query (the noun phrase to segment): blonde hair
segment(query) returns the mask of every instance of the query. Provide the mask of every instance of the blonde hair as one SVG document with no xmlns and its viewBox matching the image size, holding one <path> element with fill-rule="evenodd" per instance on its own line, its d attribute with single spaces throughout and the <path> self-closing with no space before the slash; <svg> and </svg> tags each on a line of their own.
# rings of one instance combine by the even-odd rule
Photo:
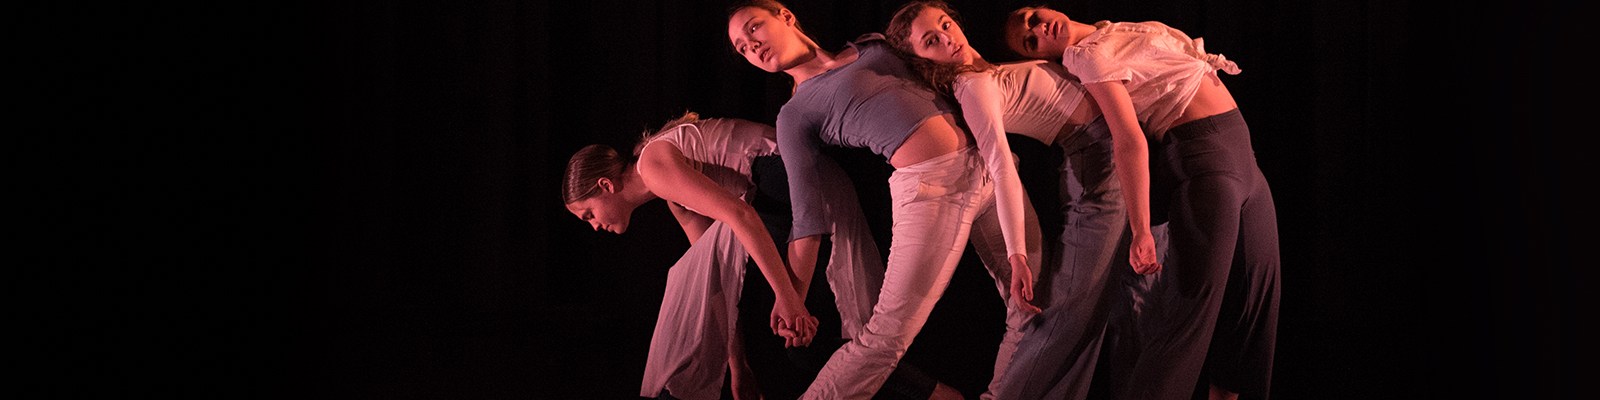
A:
<svg viewBox="0 0 1600 400">
<path fill-rule="evenodd" d="M 685 124 L 697 124 L 701 119 L 697 113 L 687 110 L 684 114 L 664 124 L 659 128 L 653 131 L 645 131 L 633 148 L 632 155 L 637 158 L 642 152 L 645 146 L 658 137 L 666 133 L 673 128 Z"/>
</svg>

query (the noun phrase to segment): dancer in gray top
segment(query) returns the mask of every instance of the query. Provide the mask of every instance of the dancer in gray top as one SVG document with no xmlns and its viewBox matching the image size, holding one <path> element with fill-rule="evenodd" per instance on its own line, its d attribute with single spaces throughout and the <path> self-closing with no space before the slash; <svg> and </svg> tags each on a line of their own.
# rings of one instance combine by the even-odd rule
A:
<svg viewBox="0 0 1600 400">
<path fill-rule="evenodd" d="M 778 140 L 790 178 L 797 225 L 789 247 L 792 265 L 797 254 L 813 252 L 818 233 L 804 221 L 815 220 L 822 200 L 812 179 L 820 147 L 826 144 L 869 148 L 886 158 L 896 169 L 889 181 L 895 222 L 883 288 L 864 333 L 837 350 L 803 397 L 810 399 L 867 399 L 877 391 L 917 334 L 948 283 L 969 238 L 989 250 L 985 260 L 1008 307 L 1023 312 L 1037 312 L 1030 303 L 1034 265 L 1039 260 L 1037 227 L 1003 226 L 1024 224 L 1024 218 L 1002 219 L 996 209 L 995 185 L 973 140 L 956 122 L 949 106 L 912 81 L 901 60 L 894 56 L 878 35 L 869 35 L 838 54 L 822 50 L 800 30 L 795 15 L 779 4 L 770 1 L 734 8 L 729 20 L 729 40 L 737 52 L 764 71 L 789 73 L 797 83 L 795 94 L 778 115 Z M 1008 320 L 1007 335 L 1014 338 L 1021 322 Z M 984 154 L 994 154 L 993 142 L 978 142 Z M 1001 354 L 996 362 L 1009 362 L 1010 354 Z"/>
</svg>

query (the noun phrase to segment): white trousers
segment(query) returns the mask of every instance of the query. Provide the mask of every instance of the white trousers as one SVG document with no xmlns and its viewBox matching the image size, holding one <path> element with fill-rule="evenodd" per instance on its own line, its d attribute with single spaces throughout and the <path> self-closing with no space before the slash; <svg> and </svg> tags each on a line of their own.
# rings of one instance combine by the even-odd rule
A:
<svg viewBox="0 0 1600 400">
<path fill-rule="evenodd" d="M 729 227 L 721 222 L 714 222 L 668 272 L 666 289 L 651 342 L 640 396 L 655 398 L 664 387 L 675 397 L 687 400 L 719 399 L 727 364 L 729 342 L 735 334 L 737 310 L 748 253 Z"/>
<path fill-rule="evenodd" d="M 737 309 L 749 255 L 728 225 L 715 221 L 668 272 L 667 284 L 651 343 L 640 396 L 655 398 L 664 387 L 675 397 L 687 400 L 719 399 L 727 366 L 729 343 L 736 336 Z M 841 332 L 831 333 L 847 339 L 859 336 L 873 310 L 884 274 L 883 262 L 860 207 L 853 185 L 843 170 L 830 161 L 823 164 L 821 173 L 828 189 L 826 213 L 830 227 L 832 250 L 828 259 L 826 275 L 841 317 Z M 767 285 L 763 277 L 755 276 L 750 284 Z M 754 321 L 764 326 L 766 321 Z"/>
<path fill-rule="evenodd" d="M 1006 333 L 996 359 L 996 371 L 1004 371 L 1021 336 L 1019 328 L 1027 320 L 1009 303 L 1009 265 L 995 210 L 993 185 L 977 152 L 969 148 L 896 170 L 889 179 L 893 215 L 892 240 L 888 262 L 877 304 L 862 333 L 836 351 L 804 395 L 802 399 L 870 399 L 883 384 L 923 326 L 934 305 L 945 290 L 969 239 L 973 239 L 975 247 L 988 254 L 982 257 L 1008 308 Z M 1029 245 L 1030 261 L 1039 259 L 1038 223 L 1035 219 L 1031 225 Z"/>
</svg>

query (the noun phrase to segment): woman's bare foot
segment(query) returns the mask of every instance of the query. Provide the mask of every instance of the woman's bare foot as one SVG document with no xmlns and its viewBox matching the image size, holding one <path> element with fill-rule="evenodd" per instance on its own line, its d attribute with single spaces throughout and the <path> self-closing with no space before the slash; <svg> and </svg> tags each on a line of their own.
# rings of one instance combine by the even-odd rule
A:
<svg viewBox="0 0 1600 400">
<path fill-rule="evenodd" d="M 756 383 L 754 379 L 746 374 L 737 374 L 732 377 L 731 388 L 735 400 L 764 400 Z"/>
<path fill-rule="evenodd" d="M 938 383 L 932 394 L 930 395 L 929 400 L 966 400 L 960 392 L 953 388 L 942 383 Z"/>
<path fill-rule="evenodd" d="M 1237 400 L 1239 395 L 1236 393 L 1225 390 L 1214 385 L 1209 385 L 1209 400 Z"/>
<path fill-rule="evenodd" d="M 735 400 L 764 400 L 745 355 L 742 337 L 735 333 L 729 343 L 729 353 L 728 364 L 730 371 L 731 391 Z"/>
</svg>

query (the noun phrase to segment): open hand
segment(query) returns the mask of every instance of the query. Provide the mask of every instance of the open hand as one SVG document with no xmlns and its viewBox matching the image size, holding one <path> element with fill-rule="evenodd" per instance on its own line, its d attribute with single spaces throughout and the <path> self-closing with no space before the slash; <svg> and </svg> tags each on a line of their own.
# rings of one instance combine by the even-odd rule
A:
<svg viewBox="0 0 1600 400">
<path fill-rule="evenodd" d="M 1008 258 L 1011 267 L 1010 292 L 1013 303 L 1019 310 L 1029 313 L 1039 313 L 1041 309 L 1029 302 L 1033 299 L 1033 275 L 1031 269 L 1028 265 L 1026 255 L 1016 253 Z"/>
</svg>

